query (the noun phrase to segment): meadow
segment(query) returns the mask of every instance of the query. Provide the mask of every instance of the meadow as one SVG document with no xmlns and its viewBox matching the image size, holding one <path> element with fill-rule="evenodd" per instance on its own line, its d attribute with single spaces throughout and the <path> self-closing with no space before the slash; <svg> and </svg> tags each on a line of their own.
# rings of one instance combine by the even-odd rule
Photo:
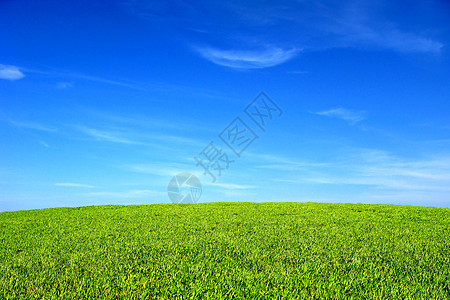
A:
<svg viewBox="0 0 450 300">
<path fill-rule="evenodd" d="M 58 208 L 0 213 L 0 299 L 306 299 L 450 299 L 450 209 L 426 207 L 354 204 L 296 203 L 207 203 L 192 205 L 165 204 L 128 206 L 94 206 L 74 208 Z"/>
</svg>

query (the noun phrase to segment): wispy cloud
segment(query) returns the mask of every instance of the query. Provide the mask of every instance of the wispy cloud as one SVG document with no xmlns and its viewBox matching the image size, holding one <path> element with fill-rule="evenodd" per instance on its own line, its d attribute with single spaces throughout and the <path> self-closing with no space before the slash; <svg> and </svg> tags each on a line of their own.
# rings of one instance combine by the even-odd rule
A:
<svg viewBox="0 0 450 300">
<path fill-rule="evenodd" d="M 205 181 L 204 184 L 206 186 L 214 187 L 218 187 L 223 189 L 232 190 L 244 190 L 256 188 L 256 186 L 251 185 L 247 185 L 228 183 L 224 183 L 214 182 Z"/>
<path fill-rule="evenodd" d="M 75 183 L 67 182 L 63 182 L 61 183 L 55 183 L 54 185 L 59 187 L 63 187 L 80 188 L 94 188 L 94 186 L 86 184 Z"/>
<path fill-rule="evenodd" d="M 41 140 L 39 140 L 39 144 L 40 144 L 45 147 L 48 148 L 50 148 L 50 146 L 45 142 Z"/>
<path fill-rule="evenodd" d="M 396 24 L 387 21 L 383 18 L 375 14 L 374 9 L 367 5 L 355 5 L 341 9 L 338 13 L 326 19 L 327 21 L 323 23 L 323 27 L 324 31 L 336 36 L 343 47 L 360 47 L 386 49 L 402 52 L 421 53 L 439 53 L 444 45 L 441 42 L 425 36 L 412 32 L 404 31 L 400 30 Z"/>
<path fill-rule="evenodd" d="M 72 82 L 58 82 L 56 86 L 57 89 L 65 89 L 70 88 L 74 86 L 74 83 Z"/>
<path fill-rule="evenodd" d="M 118 86 L 125 87 L 133 89 L 142 90 L 146 90 L 146 88 L 141 84 L 135 82 L 123 80 L 117 80 L 95 76 L 88 75 L 77 73 L 61 71 L 45 70 L 29 68 L 23 68 L 23 70 L 27 72 L 50 77 L 56 77 L 60 80 L 68 80 L 66 81 L 61 81 L 57 83 L 56 87 L 61 89 L 66 88 L 72 87 L 74 85 L 73 80 L 82 80 L 105 84 Z"/>
<path fill-rule="evenodd" d="M 282 162 L 277 161 L 278 168 L 271 169 L 283 172 L 281 176 L 274 174 L 274 181 L 295 184 L 315 184 L 341 186 L 363 186 L 370 187 L 380 190 L 399 191 L 403 192 L 420 191 L 430 193 L 438 193 L 450 191 L 450 156 L 433 157 L 421 159 L 408 159 L 395 156 L 385 151 L 374 149 L 354 149 L 345 155 L 346 159 L 337 159 L 329 161 L 322 165 L 318 164 L 305 165 L 297 168 L 289 160 Z"/>
<path fill-rule="evenodd" d="M 166 149 L 173 149 L 173 145 L 183 145 L 183 147 L 190 147 L 194 146 L 199 147 L 204 146 L 204 142 L 201 141 L 194 138 L 190 138 L 168 134 L 165 135 L 156 133 L 148 133 L 141 128 L 131 127 L 118 127 L 111 124 L 111 128 L 101 129 L 94 128 L 80 125 L 74 126 L 78 131 L 91 138 L 96 141 L 100 141 L 113 143 L 133 145 L 150 146 L 153 148 Z"/>
<path fill-rule="evenodd" d="M 160 178 L 164 183 L 177 174 L 183 172 L 187 172 L 192 174 L 198 177 L 201 181 L 203 186 L 210 188 L 217 188 L 225 190 L 247 190 L 254 189 L 258 186 L 247 184 L 238 184 L 227 182 L 219 182 L 220 180 L 212 182 L 210 177 L 206 177 L 202 169 L 196 166 L 193 160 L 191 164 L 187 163 L 174 163 L 172 162 L 164 163 L 130 164 L 122 166 L 123 169 L 132 172 L 146 174 L 150 175 L 154 175 Z"/>
<path fill-rule="evenodd" d="M 347 122 L 352 125 L 354 125 L 361 121 L 365 119 L 366 112 L 362 111 L 355 111 L 342 108 L 335 108 L 333 109 L 317 112 L 312 113 L 314 114 L 324 116 L 332 118 L 336 118 L 341 119 Z"/>
<path fill-rule="evenodd" d="M 407 32 L 403 32 L 395 28 L 394 29 L 377 32 L 369 28 L 364 28 L 359 32 L 354 33 L 354 35 L 349 37 L 349 39 L 353 38 L 358 40 L 361 42 L 367 42 L 381 48 L 385 48 L 401 52 L 422 53 L 440 53 L 443 46 L 441 42 L 417 35 L 417 34 Z"/>
<path fill-rule="evenodd" d="M 109 130 L 100 130 L 83 126 L 76 126 L 77 129 L 83 133 L 99 141 L 103 141 L 115 143 L 126 144 L 132 144 L 136 145 L 139 144 L 143 144 L 142 142 L 136 141 L 123 136 L 122 133 L 117 132 Z"/>
<path fill-rule="evenodd" d="M 306 169 L 315 168 L 320 168 L 329 167 L 331 164 L 327 162 L 316 162 L 304 160 L 300 160 L 281 156 L 277 155 L 261 154 L 251 152 L 247 152 L 246 157 L 251 161 L 256 163 L 255 169 L 268 169 L 282 171 L 301 171 Z"/>
<path fill-rule="evenodd" d="M 12 120 L 8 118 L 6 118 L 6 121 L 11 125 L 18 128 L 22 128 L 35 130 L 49 132 L 56 132 L 57 130 L 56 128 L 45 125 L 39 123 L 33 122 L 28 122 Z"/>
<path fill-rule="evenodd" d="M 125 199 L 142 198 L 153 197 L 157 196 L 158 197 L 164 197 L 164 200 L 166 200 L 167 194 L 166 192 L 144 189 L 142 190 L 134 190 L 126 191 L 114 192 L 108 191 L 96 192 L 92 192 L 85 194 L 85 196 L 100 197 L 116 198 Z"/>
<path fill-rule="evenodd" d="M 432 28 L 431 18 L 438 13 L 439 5 L 432 1 L 416 3 L 411 3 L 407 12 L 408 18 L 402 18 L 392 12 L 403 8 L 401 3 L 384 0 L 375 1 L 363 0 L 338 1 L 334 0 L 308 1 L 266 2 L 262 6 L 260 1 L 244 1 L 234 0 L 218 2 L 174 0 L 167 0 L 164 5 L 141 1 L 125 0 L 127 9 L 143 17 L 164 22 L 168 21 L 186 28 L 196 28 L 196 32 L 201 32 L 198 37 L 208 44 L 213 43 L 204 40 L 212 36 L 227 36 L 221 42 L 228 43 L 229 49 L 241 49 L 258 45 L 284 45 L 277 51 L 259 52 L 250 53 L 246 51 L 227 51 L 210 48 L 197 49 L 203 56 L 214 63 L 235 68 L 259 68 L 279 64 L 293 57 L 296 53 L 280 49 L 304 49 L 309 51 L 348 47 L 363 49 L 384 49 L 401 52 L 437 54 L 441 52 L 443 44 L 433 33 L 440 32 L 439 28 Z M 425 9 L 428 14 L 422 14 Z"/>
<path fill-rule="evenodd" d="M 286 72 L 289 74 L 300 75 L 304 75 L 309 73 L 308 71 L 300 70 L 294 70 Z"/>
<path fill-rule="evenodd" d="M 122 165 L 122 169 L 132 172 L 145 174 L 154 175 L 162 177 L 171 177 L 181 172 L 189 172 L 197 176 L 201 174 L 198 168 L 195 167 L 195 163 L 189 164 L 185 163 L 163 162 L 155 163 L 131 164 Z"/>
<path fill-rule="evenodd" d="M 0 64 L 0 79 L 11 80 L 18 80 L 24 78 L 25 76 L 24 74 L 18 67 L 10 65 L 6 65 Z"/>
<path fill-rule="evenodd" d="M 97 119 L 102 119 L 106 122 L 114 124 L 118 126 L 130 127 L 142 129 L 146 132 L 163 129 L 173 131 L 182 131 L 184 134 L 186 131 L 199 132 L 214 132 L 216 131 L 209 126 L 197 124 L 191 120 L 188 122 L 184 122 L 180 120 L 156 118 L 141 114 L 123 115 L 114 114 L 103 111 L 98 111 L 86 110 L 82 113 L 91 115 Z"/>
<path fill-rule="evenodd" d="M 207 47 L 196 47 L 195 50 L 208 60 L 216 64 L 237 69 L 254 69 L 272 67 L 284 63 L 293 58 L 298 54 L 300 50 L 295 48 L 287 50 L 275 47 L 268 48 L 263 50 L 248 51 L 244 50 L 224 50 Z"/>
<path fill-rule="evenodd" d="M 136 83 L 127 81 L 121 81 L 108 79 L 95 76 L 90 76 L 81 74 L 67 73 L 66 76 L 74 78 L 82 79 L 95 82 L 102 83 L 119 86 L 126 87 L 134 89 L 142 90 L 146 90 L 142 86 Z"/>
</svg>

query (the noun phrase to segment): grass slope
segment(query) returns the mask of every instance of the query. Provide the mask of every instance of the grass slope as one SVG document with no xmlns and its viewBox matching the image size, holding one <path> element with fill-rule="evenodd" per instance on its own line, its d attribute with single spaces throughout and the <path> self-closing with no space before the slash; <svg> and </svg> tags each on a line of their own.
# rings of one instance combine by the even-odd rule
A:
<svg viewBox="0 0 450 300">
<path fill-rule="evenodd" d="M 193 205 L 98 206 L 74 208 L 64 208 L 0 213 L 0 299 L 41 298 L 49 299 L 124 298 L 146 299 L 187 298 L 241 299 L 292 298 L 398 298 L 427 298 L 450 299 L 450 209 L 380 205 L 295 203 L 210 203 Z"/>
</svg>

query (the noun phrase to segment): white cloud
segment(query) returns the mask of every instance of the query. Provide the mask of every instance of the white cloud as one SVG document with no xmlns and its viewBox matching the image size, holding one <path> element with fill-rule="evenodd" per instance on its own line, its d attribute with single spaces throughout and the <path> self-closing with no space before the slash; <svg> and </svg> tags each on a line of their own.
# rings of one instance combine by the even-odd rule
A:
<svg viewBox="0 0 450 300">
<path fill-rule="evenodd" d="M 209 126 L 196 124 L 192 120 L 188 123 L 175 119 L 167 119 L 149 117 L 145 115 L 137 113 L 128 115 L 119 115 L 108 112 L 95 110 L 85 110 L 83 112 L 91 115 L 96 118 L 100 118 L 110 123 L 117 124 L 116 126 L 136 127 L 145 130 L 145 132 L 152 132 L 161 130 L 162 128 L 173 131 L 181 131 L 184 133 L 187 131 L 216 133 L 216 131 Z M 176 86 L 172 86 L 172 90 L 176 90 Z M 183 92 L 193 93 L 191 90 Z M 216 100 L 219 96 L 214 95 Z"/>
<path fill-rule="evenodd" d="M 130 172 L 154 175 L 161 177 L 171 177 L 179 173 L 184 172 L 188 172 L 200 177 L 201 173 L 198 168 L 195 167 L 195 163 L 188 164 L 178 163 L 172 163 L 174 162 L 166 163 L 161 162 L 159 163 L 133 164 L 124 165 L 121 167 L 125 170 Z"/>
<path fill-rule="evenodd" d="M 48 148 L 50 148 L 50 146 L 45 142 L 41 140 L 40 139 L 39 144 L 40 144 L 45 147 Z"/>
<path fill-rule="evenodd" d="M 154 148 L 169 149 L 173 150 L 173 145 L 182 145 L 183 148 L 193 146 L 204 146 L 204 142 L 195 139 L 172 135 L 164 135 L 156 133 L 144 133 L 142 128 L 128 127 L 121 127 L 113 126 L 112 129 L 97 129 L 85 126 L 78 125 L 74 126 L 77 130 L 90 137 L 98 141 L 110 142 L 115 143 L 141 146 L 145 145 Z"/>
<path fill-rule="evenodd" d="M 265 2 L 262 6 L 260 1 L 201 1 L 167 0 L 165 5 L 156 5 L 147 1 L 125 0 L 127 9 L 141 16 L 162 22 L 174 22 L 180 24 L 185 28 L 196 28 L 196 32 L 203 32 L 199 36 L 206 44 L 208 36 L 222 36 L 232 49 L 264 44 L 283 45 L 294 48 L 303 48 L 311 51 L 318 50 L 347 47 L 371 49 L 384 49 L 400 52 L 427 53 L 435 54 L 441 52 L 443 45 L 436 35 L 443 31 L 434 24 L 434 18 L 440 14 L 439 1 L 421 1 L 411 2 L 406 13 L 400 15 L 397 11 L 404 11 L 403 4 L 396 1 L 380 0 L 375 1 L 365 0 L 338 1 L 334 0 L 306 1 L 279 1 Z M 206 58 L 215 63 L 235 68 L 260 68 L 265 66 L 253 61 L 255 57 L 260 61 L 268 62 L 269 66 L 278 64 L 279 59 L 282 63 L 284 58 L 261 58 L 260 54 L 232 51 L 225 51 L 205 48 L 199 51 Z M 179 9 L 168 9 L 175 7 Z"/>
<path fill-rule="evenodd" d="M 86 196 L 100 197 L 117 198 L 124 199 L 137 198 L 158 197 L 167 197 L 167 193 L 165 192 L 149 190 L 144 189 L 146 190 L 134 190 L 119 192 L 111 192 L 107 191 L 101 192 L 95 192 L 87 193 Z"/>
<path fill-rule="evenodd" d="M 402 52 L 419 53 L 439 53 L 444 45 L 440 42 L 430 38 L 421 36 L 415 33 L 402 31 L 390 24 L 385 24 L 384 22 L 378 21 L 379 24 L 367 24 L 359 20 L 354 20 L 352 17 L 347 20 L 342 19 L 337 20 L 341 26 L 337 27 L 334 25 L 330 24 L 330 26 L 335 26 L 331 31 L 341 38 L 345 45 L 350 46 L 357 46 L 381 48 Z"/>
<path fill-rule="evenodd" d="M 25 122 L 12 120 L 7 118 L 8 119 L 6 119 L 9 124 L 15 127 L 21 128 L 30 129 L 41 131 L 50 132 L 56 132 L 57 130 L 58 129 L 48 126 L 33 122 Z"/>
<path fill-rule="evenodd" d="M 274 47 L 261 50 L 252 51 L 240 50 L 223 50 L 207 47 L 196 47 L 195 50 L 208 60 L 216 64 L 237 69 L 254 69 L 272 67 L 283 63 L 293 58 L 298 54 L 300 50 L 295 48 L 287 50 Z"/>
<path fill-rule="evenodd" d="M 274 175 L 274 181 L 295 184 L 312 184 L 343 186 L 365 186 L 375 191 L 387 191 L 408 192 L 419 191 L 425 193 L 432 197 L 434 193 L 450 192 L 450 156 L 432 157 L 421 159 L 406 159 L 392 155 L 387 152 L 374 149 L 352 149 L 344 158 L 326 162 L 324 165 L 319 164 L 303 165 L 287 160 L 283 162 L 276 160 L 278 168 L 273 168 L 273 171 L 279 171 L 282 176 Z"/>
<path fill-rule="evenodd" d="M 349 124 L 353 125 L 365 119 L 365 112 L 361 111 L 354 111 L 342 108 L 337 108 L 328 110 L 324 111 L 316 112 L 314 114 L 320 115 L 321 116 L 325 116 L 333 118 L 338 118 L 348 122 Z"/>
<path fill-rule="evenodd" d="M 77 128 L 82 132 L 87 135 L 92 137 L 100 141 L 104 141 L 123 144 L 143 144 L 140 142 L 136 141 L 120 136 L 120 134 L 116 132 L 103 130 L 99 130 L 82 126 L 78 126 Z"/>
<path fill-rule="evenodd" d="M 94 186 L 85 184 L 75 183 L 64 182 L 62 183 L 56 183 L 54 184 L 55 186 L 64 187 L 83 188 L 94 188 Z"/>
<path fill-rule="evenodd" d="M 308 74 L 310 72 L 303 70 L 294 70 L 286 72 L 289 74 L 302 75 Z"/>
<path fill-rule="evenodd" d="M 11 80 L 18 80 L 24 78 L 25 76 L 18 67 L 10 65 L 6 65 L 0 64 L 0 79 Z"/>
<path fill-rule="evenodd" d="M 244 190 L 256 188 L 256 186 L 250 185 L 235 184 L 229 183 L 223 183 L 213 182 L 215 183 L 209 182 L 205 182 L 204 185 L 206 186 L 217 187 L 229 190 Z"/>
<path fill-rule="evenodd" d="M 74 86 L 74 83 L 72 82 L 58 82 L 56 86 L 57 89 L 65 89 L 70 88 Z"/>
<path fill-rule="evenodd" d="M 37 69 L 31 69 L 27 68 L 26 71 L 28 73 L 32 73 L 36 74 L 49 76 L 54 77 L 58 77 L 63 80 L 68 79 L 71 81 L 62 81 L 57 83 L 56 88 L 68 88 L 73 86 L 74 84 L 73 80 L 82 80 L 111 85 L 119 86 L 124 87 L 130 88 L 138 90 L 146 90 L 146 88 L 135 82 L 127 81 L 123 81 L 113 80 L 105 78 L 95 76 L 91 76 L 83 74 L 69 72 L 57 71 L 49 71 Z"/>
<path fill-rule="evenodd" d="M 374 42 L 386 48 L 403 52 L 430 53 L 440 53 L 443 46 L 441 42 L 433 40 L 429 38 L 422 37 L 412 33 L 402 32 L 396 29 L 385 33 L 380 34 L 379 36 L 374 39 Z"/>
</svg>

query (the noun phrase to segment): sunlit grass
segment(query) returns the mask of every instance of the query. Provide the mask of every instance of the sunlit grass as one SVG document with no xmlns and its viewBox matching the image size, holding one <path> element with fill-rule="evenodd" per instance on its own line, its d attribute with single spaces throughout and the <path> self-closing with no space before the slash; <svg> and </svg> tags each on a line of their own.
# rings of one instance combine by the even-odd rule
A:
<svg viewBox="0 0 450 300">
<path fill-rule="evenodd" d="M 450 299 L 450 209 L 400 206 L 302 203 L 210 203 L 191 205 L 100 206 L 75 208 L 64 208 L 0 213 L 0 299 L 35 298 L 57 299 L 116 298 L 180 298 L 237 298 L 241 299 L 256 298 L 368 298 L 427 298 Z"/>
</svg>

